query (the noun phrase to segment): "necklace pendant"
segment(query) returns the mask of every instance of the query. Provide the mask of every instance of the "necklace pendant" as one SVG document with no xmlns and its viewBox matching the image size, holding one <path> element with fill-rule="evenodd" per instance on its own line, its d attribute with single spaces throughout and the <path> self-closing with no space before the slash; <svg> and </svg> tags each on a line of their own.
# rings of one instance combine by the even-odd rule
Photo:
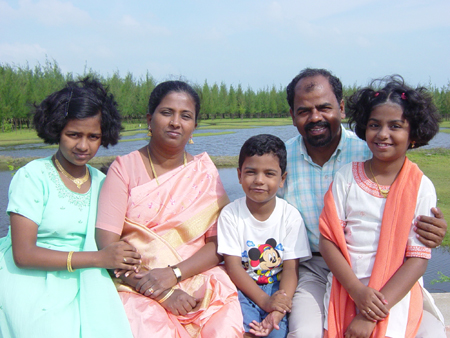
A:
<svg viewBox="0 0 450 338">
<path fill-rule="evenodd" d="M 78 189 L 81 189 L 81 185 L 85 182 L 83 179 L 77 179 L 79 178 L 75 179 L 74 178 L 73 183 L 75 183 Z"/>
<path fill-rule="evenodd" d="M 388 196 L 389 190 L 379 189 L 379 191 L 383 198 L 387 198 Z"/>
</svg>

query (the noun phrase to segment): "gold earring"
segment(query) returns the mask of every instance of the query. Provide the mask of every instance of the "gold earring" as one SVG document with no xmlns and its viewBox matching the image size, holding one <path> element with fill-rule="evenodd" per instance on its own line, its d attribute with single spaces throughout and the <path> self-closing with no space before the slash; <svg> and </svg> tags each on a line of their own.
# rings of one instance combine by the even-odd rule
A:
<svg viewBox="0 0 450 338">
<path fill-rule="evenodd" d="M 411 148 L 414 148 L 415 146 L 415 141 L 412 141 L 411 144 Z"/>
<path fill-rule="evenodd" d="M 150 128 L 151 127 L 149 127 L 147 135 L 148 137 L 152 137 L 152 132 Z"/>
<path fill-rule="evenodd" d="M 188 142 L 190 144 L 194 144 L 193 137 L 191 136 Z"/>
</svg>

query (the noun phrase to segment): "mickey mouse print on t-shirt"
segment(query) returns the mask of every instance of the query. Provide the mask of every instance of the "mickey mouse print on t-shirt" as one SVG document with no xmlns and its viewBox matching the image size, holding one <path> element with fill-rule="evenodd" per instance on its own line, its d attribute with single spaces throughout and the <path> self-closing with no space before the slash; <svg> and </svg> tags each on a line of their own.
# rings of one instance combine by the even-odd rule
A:
<svg viewBox="0 0 450 338">
<path fill-rule="evenodd" d="M 279 273 L 281 272 L 282 264 L 282 259 L 278 250 L 276 249 L 278 248 L 282 249 L 281 243 L 277 248 L 277 244 L 276 239 L 270 238 L 264 244 L 260 244 L 257 248 L 255 247 L 248 250 L 248 256 L 250 261 L 250 265 L 254 272 L 258 275 L 257 282 L 259 284 L 267 284 L 279 280 Z"/>
</svg>

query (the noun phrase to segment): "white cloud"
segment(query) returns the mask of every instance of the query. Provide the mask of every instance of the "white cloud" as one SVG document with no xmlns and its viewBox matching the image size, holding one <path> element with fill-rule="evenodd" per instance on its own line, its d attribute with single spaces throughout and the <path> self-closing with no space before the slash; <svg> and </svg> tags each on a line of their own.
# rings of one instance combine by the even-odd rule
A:
<svg viewBox="0 0 450 338">
<path fill-rule="evenodd" d="M 59 26 L 68 24 L 81 25 L 85 24 L 90 21 L 90 17 L 87 12 L 76 7 L 71 2 L 54 0 L 41 0 L 37 1 L 27 0 L 20 0 L 16 9 L 8 5 L 4 1 L 0 3 L 0 8 L 1 16 L 10 20 L 33 20 L 33 19 L 46 26 Z"/>
<path fill-rule="evenodd" d="M 16 43 L 12 44 L 8 43 L 0 43 L 0 60 L 16 60 L 12 62 L 17 64 L 21 64 L 27 61 L 43 59 L 47 53 L 46 49 L 42 47 L 38 44 L 30 44 Z"/>
</svg>

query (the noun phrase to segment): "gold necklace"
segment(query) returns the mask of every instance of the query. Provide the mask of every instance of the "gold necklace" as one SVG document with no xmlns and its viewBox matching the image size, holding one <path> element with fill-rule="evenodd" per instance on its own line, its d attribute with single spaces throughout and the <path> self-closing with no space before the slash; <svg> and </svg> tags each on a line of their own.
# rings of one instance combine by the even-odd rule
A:
<svg viewBox="0 0 450 338">
<path fill-rule="evenodd" d="M 86 174 L 81 178 L 76 178 L 69 174 L 62 166 L 56 157 L 55 155 L 55 162 L 56 166 L 60 172 L 74 183 L 75 183 L 78 189 L 81 189 L 81 187 L 89 178 L 89 171 L 87 167 L 86 168 Z"/>
<path fill-rule="evenodd" d="M 148 145 L 147 148 L 146 146 L 149 160 L 151 167 L 152 173 L 157 183 L 158 186 L 159 184 L 159 183 L 157 175 L 155 170 L 154 167 L 150 154 Z M 186 152 L 184 152 L 184 166 L 188 165 L 187 164 L 187 161 Z"/>
<path fill-rule="evenodd" d="M 374 180 L 378 187 L 378 189 L 380 193 L 383 198 L 387 198 L 388 197 L 389 189 L 381 189 L 380 185 L 379 185 L 377 180 L 372 170 L 371 164 L 371 160 L 369 163 L 369 165 L 370 171 L 372 175 Z"/>
</svg>

